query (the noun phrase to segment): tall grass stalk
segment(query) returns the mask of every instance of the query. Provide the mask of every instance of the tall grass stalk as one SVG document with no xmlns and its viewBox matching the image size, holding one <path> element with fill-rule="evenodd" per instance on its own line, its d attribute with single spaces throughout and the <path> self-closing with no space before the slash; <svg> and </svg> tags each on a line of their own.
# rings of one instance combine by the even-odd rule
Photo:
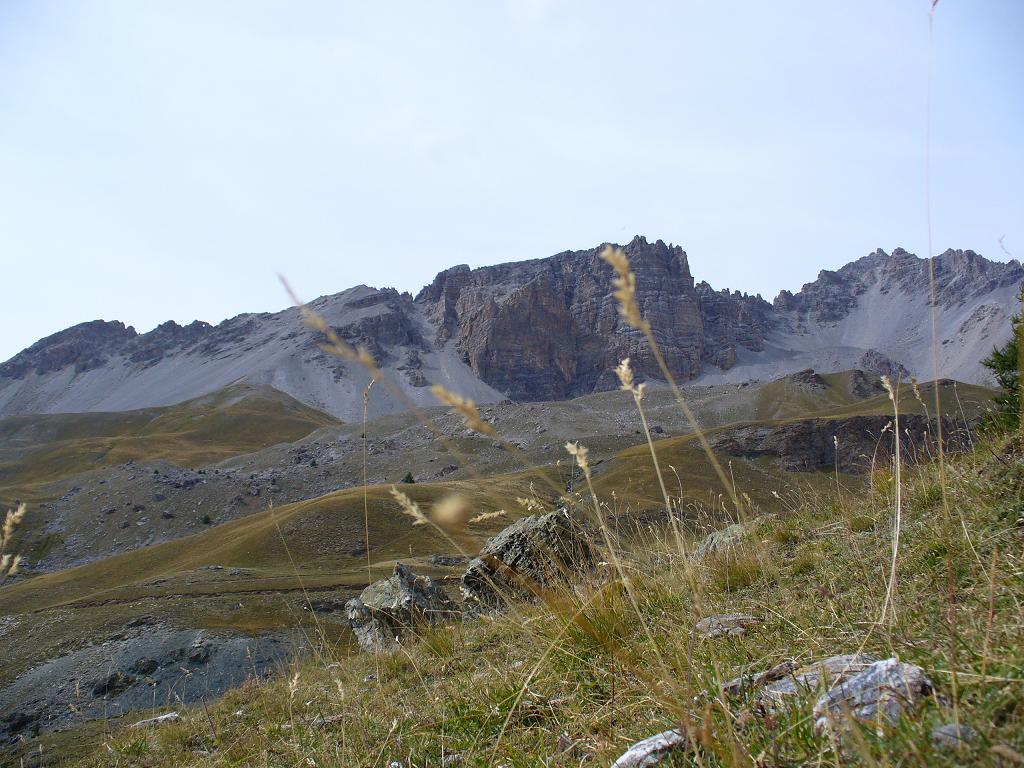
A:
<svg viewBox="0 0 1024 768">
<path fill-rule="evenodd" d="M 893 438 L 894 442 L 893 461 L 895 489 L 892 530 L 892 552 L 889 578 L 884 602 L 882 608 L 880 622 L 884 623 L 891 612 L 893 624 L 896 619 L 896 610 L 894 605 L 897 576 L 897 567 L 902 519 L 902 506 L 901 447 L 899 421 L 898 380 L 895 386 L 888 376 L 882 376 L 882 382 L 893 405 L 894 419 Z"/>
<path fill-rule="evenodd" d="M 661 352 L 649 323 L 642 317 L 636 299 L 636 280 L 629 264 L 628 258 L 622 249 L 606 246 L 600 257 L 611 265 L 618 276 L 614 279 L 615 296 L 620 306 L 620 316 L 633 328 L 643 333 L 659 368 L 665 380 L 669 385 L 675 399 L 726 491 L 730 496 L 737 513 L 740 511 L 739 499 L 730 484 L 722 466 L 712 449 L 697 419 L 678 386 Z"/>
</svg>

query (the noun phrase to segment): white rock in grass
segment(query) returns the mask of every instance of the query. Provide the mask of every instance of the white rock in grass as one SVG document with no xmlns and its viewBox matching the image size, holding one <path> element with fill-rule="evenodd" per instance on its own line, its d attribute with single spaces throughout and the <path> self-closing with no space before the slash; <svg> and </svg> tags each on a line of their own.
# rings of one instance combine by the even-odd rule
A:
<svg viewBox="0 0 1024 768">
<path fill-rule="evenodd" d="M 169 723 L 180 722 L 182 718 L 178 712 L 171 712 L 155 717 L 143 720 L 132 724 L 131 728 L 141 728 L 161 725 Z"/>
<path fill-rule="evenodd" d="M 831 722 L 850 717 L 869 722 L 879 721 L 894 726 L 904 714 L 933 691 L 933 685 L 920 667 L 899 662 L 895 657 L 872 663 L 858 674 L 838 683 L 818 699 L 813 710 L 817 729 L 821 730 Z"/>
<path fill-rule="evenodd" d="M 670 730 L 655 735 L 634 744 L 614 762 L 612 768 L 649 768 L 656 765 L 671 752 L 685 746 L 687 742 L 686 738 L 679 730 Z"/>
<path fill-rule="evenodd" d="M 699 559 L 708 555 L 733 550 L 750 535 L 750 527 L 742 523 L 735 523 L 723 529 L 709 533 L 696 547 L 692 557 Z"/>
<path fill-rule="evenodd" d="M 703 618 L 694 625 L 694 632 L 708 639 L 724 636 L 740 636 L 745 634 L 747 628 L 761 623 L 760 619 L 754 616 L 745 614 L 722 614 Z"/>
</svg>

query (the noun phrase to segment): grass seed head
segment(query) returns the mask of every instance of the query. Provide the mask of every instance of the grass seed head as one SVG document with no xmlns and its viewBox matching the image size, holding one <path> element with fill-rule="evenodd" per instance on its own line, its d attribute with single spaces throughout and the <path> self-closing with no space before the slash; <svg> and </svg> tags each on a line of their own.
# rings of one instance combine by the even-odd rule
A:
<svg viewBox="0 0 1024 768">
<path fill-rule="evenodd" d="M 589 475 L 589 465 L 588 456 L 589 450 L 578 442 L 566 442 L 565 448 L 569 454 L 573 456 L 576 462 L 584 473 Z"/>
<path fill-rule="evenodd" d="M 539 511 L 543 511 L 543 506 L 537 501 L 531 498 L 517 497 L 516 499 L 517 503 L 529 512 Z"/>
<path fill-rule="evenodd" d="M 489 436 L 497 438 L 497 433 L 494 428 L 481 417 L 475 403 L 471 400 L 451 392 L 438 383 L 431 388 L 432 393 L 443 403 L 462 415 L 467 426 L 477 432 Z"/>
<path fill-rule="evenodd" d="M 450 494 L 443 497 L 435 503 L 431 511 L 431 517 L 435 524 L 445 529 L 460 529 L 464 526 L 471 514 L 471 504 L 465 497 L 458 494 Z"/>
<path fill-rule="evenodd" d="M 495 511 L 482 513 L 472 518 L 468 522 L 471 524 L 475 524 L 484 522 L 488 520 L 494 519 L 505 516 L 507 514 L 505 510 L 497 510 Z"/>
<path fill-rule="evenodd" d="M 620 388 L 625 391 L 633 391 L 634 385 L 634 377 L 629 357 L 623 359 L 615 369 L 615 372 L 620 382 Z"/>
<path fill-rule="evenodd" d="M 413 501 L 405 494 L 398 490 L 393 484 L 389 492 L 398 503 L 404 514 L 413 519 L 413 526 L 427 525 L 428 521 L 426 517 L 419 508 L 417 504 Z"/>
<path fill-rule="evenodd" d="M 646 332 L 649 327 L 640 312 L 637 300 L 636 278 L 630 267 L 628 258 L 622 249 L 609 246 L 605 247 L 601 254 L 601 258 L 614 268 L 616 275 L 613 282 L 614 291 L 613 296 L 618 301 L 620 314 L 627 324 L 635 329 Z"/>
<path fill-rule="evenodd" d="M 889 376 L 885 375 L 881 375 L 881 382 L 883 386 L 887 392 L 890 400 L 895 402 L 895 392 L 893 384 Z"/>
</svg>

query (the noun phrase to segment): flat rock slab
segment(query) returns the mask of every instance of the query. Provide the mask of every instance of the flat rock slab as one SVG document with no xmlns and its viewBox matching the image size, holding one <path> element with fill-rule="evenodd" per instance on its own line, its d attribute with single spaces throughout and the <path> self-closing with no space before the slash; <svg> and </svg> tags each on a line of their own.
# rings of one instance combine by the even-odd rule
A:
<svg viewBox="0 0 1024 768">
<path fill-rule="evenodd" d="M 506 599 L 527 597 L 555 583 L 568 581 L 592 568 L 597 559 L 597 554 L 582 527 L 563 509 L 543 515 L 525 517 L 508 526 L 486 543 L 479 556 L 472 560 L 461 579 L 461 588 L 466 600 L 488 608 L 500 608 Z"/>
<path fill-rule="evenodd" d="M 687 740 L 684 734 L 677 730 L 668 730 L 635 743 L 613 763 L 612 768 L 649 768 L 656 765 L 668 756 L 672 752 L 683 748 L 687 745 Z"/>
<path fill-rule="evenodd" d="M 911 664 L 901 663 L 897 658 L 889 658 L 869 665 L 859 673 L 840 681 L 819 698 L 815 705 L 813 713 L 816 719 L 816 727 L 820 730 L 832 723 L 846 718 L 895 725 L 905 712 L 912 709 L 933 691 L 933 685 L 921 668 Z"/>
<path fill-rule="evenodd" d="M 364 651 L 376 653 L 395 651 L 405 635 L 421 627 L 455 619 L 460 615 L 459 609 L 428 576 L 415 574 L 407 567 L 398 562 L 391 577 L 373 583 L 346 604 L 346 620 Z"/>
<path fill-rule="evenodd" d="M 748 628 L 762 623 L 758 617 L 745 614 L 721 614 L 700 619 L 694 626 L 694 632 L 699 636 L 710 639 L 725 636 L 742 636 Z"/>
</svg>

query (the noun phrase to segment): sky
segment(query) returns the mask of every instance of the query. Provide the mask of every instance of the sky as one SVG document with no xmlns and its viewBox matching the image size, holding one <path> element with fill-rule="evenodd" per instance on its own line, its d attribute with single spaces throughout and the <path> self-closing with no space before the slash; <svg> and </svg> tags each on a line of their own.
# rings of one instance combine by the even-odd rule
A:
<svg viewBox="0 0 1024 768">
<path fill-rule="evenodd" d="M 672 0 L 667 2 L 584 0 L 347 1 L 173 0 L 0 0 L 0 277 L 4 298 L 0 361 L 64 326 L 98 318 L 124 321 L 143 333 L 165 320 L 215 322 L 243 312 L 280 310 L 289 304 L 276 274 L 280 273 L 307 299 L 362 284 L 416 291 L 443 269 L 461 263 L 478 266 L 627 241 L 637 234 L 683 245 L 696 279 L 769 298 L 879 248 L 928 253 L 927 188 L 931 193 L 934 251 L 968 247 L 996 260 L 1024 256 L 1024 3 L 1019 0 L 940 0 L 934 12 L 930 186 L 925 184 L 930 0 Z"/>
</svg>

